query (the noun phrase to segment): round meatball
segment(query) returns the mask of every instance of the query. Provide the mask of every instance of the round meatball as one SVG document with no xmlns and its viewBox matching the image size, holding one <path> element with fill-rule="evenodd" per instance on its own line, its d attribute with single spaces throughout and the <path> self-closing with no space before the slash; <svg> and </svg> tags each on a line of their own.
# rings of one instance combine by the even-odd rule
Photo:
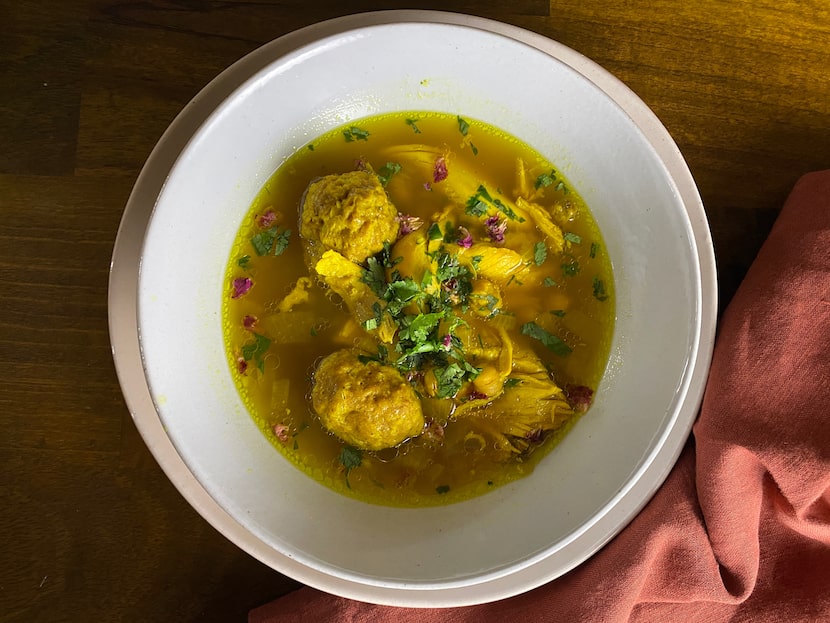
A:
<svg viewBox="0 0 830 623">
<path fill-rule="evenodd" d="M 369 171 L 359 170 L 342 174 L 325 176 L 314 181 L 307 188 L 303 201 L 300 228 L 301 235 L 312 244 L 319 243 L 323 246 L 319 254 L 328 249 L 333 249 L 352 261 L 359 263 L 381 251 L 386 243 L 392 243 L 397 239 L 399 228 L 398 213 L 376 175 Z"/>
<path fill-rule="evenodd" d="M 423 430 L 425 422 L 420 403 L 415 391 L 395 368 L 375 361 L 362 362 L 355 350 L 340 350 L 326 357 L 317 368 L 311 395 L 313 407 L 325 428 L 350 445 L 365 450 L 378 450 L 396 446 L 407 439 L 420 434 Z"/>
</svg>

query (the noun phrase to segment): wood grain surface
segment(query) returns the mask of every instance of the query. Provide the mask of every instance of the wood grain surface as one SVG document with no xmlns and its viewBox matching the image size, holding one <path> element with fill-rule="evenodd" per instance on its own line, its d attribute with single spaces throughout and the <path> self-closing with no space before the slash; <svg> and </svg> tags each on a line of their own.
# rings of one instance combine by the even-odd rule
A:
<svg viewBox="0 0 830 623">
<path fill-rule="evenodd" d="M 428 8 L 464 12 L 502 20 L 549 36 L 595 60 L 624 81 L 652 107 L 676 140 L 698 183 L 712 227 L 724 304 L 731 298 L 795 180 L 805 172 L 830 167 L 830 5 L 824 0 L 697 0 L 543 0 L 407 2 L 268 0 L 122 0 L 0 0 L 0 536 L 0 622 L 176 621 L 181 622 L 245 621 L 247 610 L 295 588 L 297 584 L 257 562 L 224 539 L 192 510 L 164 476 L 138 435 L 122 398 L 111 358 L 107 326 L 107 277 L 114 239 L 128 194 L 151 148 L 180 109 L 221 70 L 260 45 L 296 28 L 348 13 L 389 8 Z"/>
</svg>

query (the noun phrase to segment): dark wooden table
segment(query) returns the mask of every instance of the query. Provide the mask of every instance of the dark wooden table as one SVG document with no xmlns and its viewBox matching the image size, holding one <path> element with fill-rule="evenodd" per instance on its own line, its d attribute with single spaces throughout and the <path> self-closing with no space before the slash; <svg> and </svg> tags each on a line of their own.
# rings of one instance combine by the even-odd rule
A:
<svg viewBox="0 0 830 623">
<path fill-rule="evenodd" d="M 293 589 L 297 583 L 263 566 L 225 540 L 193 511 L 164 476 L 138 435 L 121 396 L 110 353 L 107 328 L 107 278 L 112 246 L 127 196 L 150 149 L 179 110 L 219 71 L 265 42 L 310 23 L 348 13 L 387 8 L 435 8 L 492 17 L 545 34 L 587 55 L 620 77 L 651 106 L 675 138 L 697 180 L 712 227 L 720 273 L 722 305 L 733 295 L 796 178 L 808 171 L 830 167 L 830 5 L 824 0 L 697 0 L 558 0 L 391 2 L 183 0 L 174 1 L 2 0 L 0 7 L 0 537 L 0 621 L 43 622 L 74 621 L 244 621 L 247 610 Z"/>
</svg>

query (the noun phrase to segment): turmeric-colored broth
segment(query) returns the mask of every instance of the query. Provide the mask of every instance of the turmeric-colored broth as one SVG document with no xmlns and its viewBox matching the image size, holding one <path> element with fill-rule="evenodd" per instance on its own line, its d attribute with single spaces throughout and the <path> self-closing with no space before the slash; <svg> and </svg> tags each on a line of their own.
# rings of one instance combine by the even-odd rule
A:
<svg viewBox="0 0 830 623">
<path fill-rule="evenodd" d="M 562 253 L 528 254 L 524 242 L 526 267 L 521 279 L 512 279 L 501 289 L 502 309 L 484 322 L 506 329 L 517 348 L 533 350 L 559 387 L 586 387 L 596 391 L 608 358 L 614 320 L 613 276 L 601 235 L 584 202 L 553 165 L 526 144 L 485 123 L 444 113 L 406 112 L 363 119 L 333 131 L 298 149 L 266 182 L 241 225 L 229 259 L 223 317 L 226 348 L 235 383 L 255 422 L 273 445 L 302 471 L 334 490 L 368 502 L 396 506 L 423 506 L 449 503 L 476 496 L 530 473 L 541 457 L 558 443 L 586 405 L 523 452 L 506 451 L 463 416 L 440 421 L 441 435 L 427 434 L 411 438 L 397 447 L 374 452 L 355 450 L 324 429 L 310 404 L 311 383 L 317 362 L 337 349 L 372 344 L 371 334 L 355 335 L 354 322 L 339 297 L 313 278 L 307 299 L 294 306 L 281 304 L 300 278 L 310 277 L 298 231 L 298 213 L 305 188 L 317 177 L 364 167 L 386 176 L 391 170 L 386 163 L 400 164 L 400 170 L 390 175 L 385 189 L 399 213 L 419 217 L 427 226 L 452 203 L 463 221 L 467 196 L 455 184 L 463 172 L 488 190 L 490 196 L 512 202 L 523 195 L 545 209 L 566 236 Z M 447 178 L 435 183 L 432 173 L 409 162 L 410 145 L 426 145 L 446 155 Z M 557 354 L 519 328 L 532 323 L 568 346 L 569 354 Z M 507 220 L 503 245 L 511 245 L 511 234 L 522 227 Z"/>
</svg>

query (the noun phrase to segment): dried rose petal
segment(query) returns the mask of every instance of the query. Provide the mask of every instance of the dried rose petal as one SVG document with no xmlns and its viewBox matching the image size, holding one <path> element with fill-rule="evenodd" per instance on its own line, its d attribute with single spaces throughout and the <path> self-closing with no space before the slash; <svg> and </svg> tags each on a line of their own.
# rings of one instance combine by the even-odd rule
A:
<svg viewBox="0 0 830 623">
<path fill-rule="evenodd" d="M 367 169 L 367 164 L 364 158 L 359 158 L 354 161 L 354 169 L 357 170 L 362 171 L 366 171 Z"/>
<path fill-rule="evenodd" d="M 241 277 L 233 280 L 232 284 L 233 290 L 231 296 L 234 300 L 248 293 L 253 285 L 253 281 L 247 277 Z"/>
<path fill-rule="evenodd" d="M 249 315 L 245 315 L 242 322 L 245 328 L 250 330 L 257 324 L 258 320 L 257 316 Z"/>
<path fill-rule="evenodd" d="M 449 349 L 451 347 L 452 341 L 452 337 L 450 334 L 446 334 L 442 339 L 442 344 L 444 348 Z"/>
<path fill-rule="evenodd" d="M 485 225 L 488 235 L 493 242 L 498 243 L 504 242 L 504 239 L 507 228 L 507 223 L 506 219 L 501 219 L 496 215 L 489 217 L 485 220 Z"/>
<path fill-rule="evenodd" d="M 443 156 L 439 156 L 436 160 L 434 165 L 433 176 L 433 181 L 436 183 L 440 182 L 444 180 L 448 177 L 448 172 L 446 158 Z"/>
<path fill-rule="evenodd" d="M 480 400 L 487 399 L 488 395 L 478 391 L 474 390 L 468 394 L 468 400 Z"/>
<path fill-rule="evenodd" d="M 237 357 L 237 369 L 240 374 L 245 374 L 247 370 L 248 366 L 248 362 L 242 357 Z"/>
<path fill-rule="evenodd" d="M 273 430 L 276 436 L 280 441 L 284 443 L 288 442 L 290 438 L 289 429 L 287 425 L 280 423 L 273 425 Z"/>
<path fill-rule="evenodd" d="M 423 225 L 423 221 L 419 218 L 411 215 L 399 214 L 397 218 L 400 224 L 400 236 L 406 235 L 418 229 Z"/>
<path fill-rule="evenodd" d="M 434 420 L 429 420 L 422 434 L 427 440 L 439 443 L 443 441 L 445 435 L 444 426 L 443 426 Z"/>
<path fill-rule="evenodd" d="M 533 443 L 537 443 L 541 442 L 544 438 L 544 431 L 540 428 L 528 432 L 525 437 L 529 442 Z"/>
<path fill-rule="evenodd" d="M 425 182 L 423 185 L 424 189 L 427 191 L 431 191 L 432 189 L 432 187 L 430 183 L 429 182 Z"/>
<path fill-rule="evenodd" d="M 277 219 L 277 215 L 274 211 L 269 209 L 264 214 L 260 215 L 257 219 L 257 223 L 259 227 L 264 228 L 268 228 L 275 223 Z"/>
<path fill-rule="evenodd" d="M 470 248 L 473 243 L 473 238 L 471 233 L 464 226 L 459 226 L 458 231 L 460 236 L 456 243 L 463 248 Z"/>
<path fill-rule="evenodd" d="M 565 391 L 568 401 L 574 410 L 579 413 L 585 413 L 592 404 L 594 391 L 589 387 L 581 385 L 566 385 Z"/>
</svg>

